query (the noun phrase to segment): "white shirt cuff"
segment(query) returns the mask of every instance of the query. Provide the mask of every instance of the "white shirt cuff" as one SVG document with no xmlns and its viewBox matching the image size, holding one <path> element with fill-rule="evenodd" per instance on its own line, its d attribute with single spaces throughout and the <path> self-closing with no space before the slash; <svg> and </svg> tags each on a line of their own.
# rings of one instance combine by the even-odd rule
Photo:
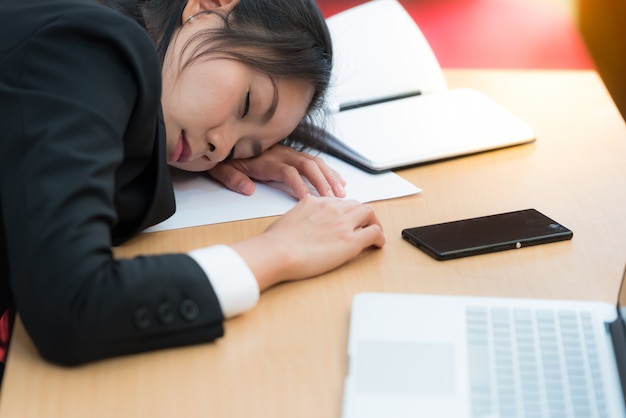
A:
<svg viewBox="0 0 626 418">
<path fill-rule="evenodd" d="M 226 245 L 217 245 L 195 250 L 188 253 L 200 266 L 205 272 L 217 296 L 224 318 L 230 318 L 240 314 L 254 307 L 258 301 L 260 292 L 256 278 L 243 259 L 230 247 Z"/>
</svg>

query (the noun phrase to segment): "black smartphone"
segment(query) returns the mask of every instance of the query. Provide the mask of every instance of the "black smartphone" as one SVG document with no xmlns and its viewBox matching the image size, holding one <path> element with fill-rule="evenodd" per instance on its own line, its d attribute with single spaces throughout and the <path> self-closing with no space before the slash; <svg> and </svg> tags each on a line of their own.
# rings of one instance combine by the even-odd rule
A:
<svg viewBox="0 0 626 418">
<path fill-rule="evenodd" d="M 534 209 L 516 211 L 468 219 L 403 229 L 402 237 L 437 260 L 445 260 L 547 243 L 571 239 L 574 235 L 571 230 Z"/>
</svg>

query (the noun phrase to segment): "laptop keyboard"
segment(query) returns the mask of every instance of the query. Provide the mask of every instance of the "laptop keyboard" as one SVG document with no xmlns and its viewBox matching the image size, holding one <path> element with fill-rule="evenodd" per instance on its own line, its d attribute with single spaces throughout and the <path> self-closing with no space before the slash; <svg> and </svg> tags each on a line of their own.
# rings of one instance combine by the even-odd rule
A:
<svg viewBox="0 0 626 418">
<path fill-rule="evenodd" d="M 470 307 L 467 311 L 468 349 L 470 392 L 473 418 L 501 417 L 586 417 L 608 417 L 597 347 L 593 334 L 592 319 L 590 312 L 539 310 L 499 307 L 494 308 Z"/>
</svg>

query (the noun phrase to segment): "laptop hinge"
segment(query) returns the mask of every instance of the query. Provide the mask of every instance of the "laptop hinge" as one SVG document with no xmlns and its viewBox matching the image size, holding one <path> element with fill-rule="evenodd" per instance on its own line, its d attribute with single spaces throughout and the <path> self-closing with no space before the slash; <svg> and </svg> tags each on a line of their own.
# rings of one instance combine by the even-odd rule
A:
<svg viewBox="0 0 626 418">
<path fill-rule="evenodd" d="M 622 394 L 626 404 L 626 332 L 622 318 L 618 315 L 617 319 L 609 324 L 609 331 L 611 335 L 615 356 L 617 366 L 621 385 Z"/>
</svg>

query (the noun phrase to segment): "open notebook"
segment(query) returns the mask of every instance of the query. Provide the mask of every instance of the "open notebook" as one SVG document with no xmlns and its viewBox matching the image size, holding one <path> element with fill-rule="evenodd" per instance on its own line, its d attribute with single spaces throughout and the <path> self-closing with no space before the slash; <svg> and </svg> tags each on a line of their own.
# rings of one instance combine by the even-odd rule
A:
<svg viewBox="0 0 626 418">
<path fill-rule="evenodd" d="M 535 136 L 531 127 L 492 99 L 473 89 L 448 89 L 443 73 L 431 48 L 412 18 L 396 0 L 373 0 L 340 13 L 327 19 L 333 41 L 335 63 L 329 100 L 332 113 L 325 128 L 330 137 L 328 151 L 366 170 L 375 172 L 424 163 L 533 141 Z"/>
<path fill-rule="evenodd" d="M 555 417 L 605 418 L 626 416 L 624 402 L 626 355 L 626 270 L 617 299 L 617 306 L 602 302 L 376 293 L 357 294 L 353 300 L 348 347 L 350 365 L 344 388 L 343 418 L 400 418 L 421 416 L 430 418 Z"/>
</svg>

